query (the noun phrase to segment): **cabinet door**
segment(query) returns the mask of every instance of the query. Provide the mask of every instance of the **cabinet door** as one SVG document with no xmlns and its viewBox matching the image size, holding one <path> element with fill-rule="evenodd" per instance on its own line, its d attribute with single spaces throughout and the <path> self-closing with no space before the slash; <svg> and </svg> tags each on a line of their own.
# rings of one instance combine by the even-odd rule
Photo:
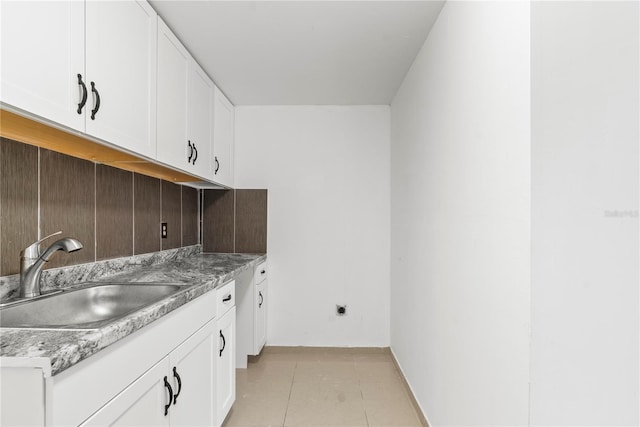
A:
<svg viewBox="0 0 640 427">
<path fill-rule="evenodd" d="M 125 1 L 86 1 L 86 70 L 88 81 L 89 97 L 86 122 L 86 133 L 153 159 L 156 155 L 156 96 L 157 14 L 146 1 L 127 0 Z M 96 92 L 91 91 L 93 83 Z M 98 105 L 99 99 L 99 109 L 93 114 Z"/>
<path fill-rule="evenodd" d="M 217 356 L 218 338 L 216 320 L 211 320 L 170 354 L 170 366 L 172 378 L 172 386 L 175 394 L 174 403 L 170 410 L 172 426 L 214 426 L 216 421 L 215 394 L 216 389 L 215 374 L 215 364 Z"/>
<path fill-rule="evenodd" d="M 84 115 L 77 112 L 83 94 L 81 85 L 78 84 L 78 73 L 86 83 L 84 60 L 84 2 L 72 1 L 43 1 L 35 2 L 3 0 L 0 5 L 1 51 L 1 101 L 15 107 L 80 131 L 84 131 Z"/>
<path fill-rule="evenodd" d="M 170 397 L 169 390 L 165 383 L 165 379 L 170 380 L 167 374 L 169 370 L 169 361 L 167 357 L 159 362 L 84 422 L 82 427 L 94 426 L 169 426 L 170 418 L 169 413 L 172 407 L 168 407 L 167 415 L 165 415 L 165 407 L 169 404 Z"/>
<path fill-rule="evenodd" d="M 158 18 L 157 106 L 157 159 L 169 165 L 185 170 L 189 168 L 188 158 L 190 149 L 187 145 L 187 93 L 190 55 L 184 47 L 162 20 Z"/>
<path fill-rule="evenodd" d="M 213 180 L 221 184 L 229 187 L 233 187 L 234 181 L 233 159 L 234 149 L 234 126 L 235 114 L 234 107 L 219 89 L 216 86 L 214 95 L 213 152 L 213 166 L 214 175 Z"/>
<path fill-rule="evenodd" d="M 266 342 L 266 324 L 267 302 L 267 280 L 264 280 L 257 285 L 255 291 L 254 318 L 254 355 L 258 355 L 262 349 Z"/>
<path fill-rule="evenodd" d="M 217 321 L 217 326 L 219 345 L 217 354 L 218 358 L 217 363 L 217 385 L 216 389 L 217 397 L 217 415 L 218 421 L 217 425 L 221 425 L 229 411 L 235 400 L 235 322 L 236 307 L 233 307 Z"/>
<path fill-rule="evenodd" d="M 191 162 L 191 170 L 196 174 L 202 177 L 210 178 L 211 164 L 212 124 L 213 115 L 212 112 L 214 84 L 194 60 L 190 61 L 188 85 L 188 107 L 187 114 L 188 118 L 187 125 L 188 140 L 192 145 L 194 152 Z"/>
</svg>

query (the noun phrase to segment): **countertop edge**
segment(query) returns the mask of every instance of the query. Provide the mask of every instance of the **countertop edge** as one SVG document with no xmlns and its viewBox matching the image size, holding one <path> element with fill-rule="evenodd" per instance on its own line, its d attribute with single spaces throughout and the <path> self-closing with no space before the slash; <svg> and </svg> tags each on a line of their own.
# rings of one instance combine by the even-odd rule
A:
<svg viewBox="0 0 640 427">
<path fill-rule="evenodd" d="M 0 368 L 41 368 L 45 377 L 54 376 L 95 354 L 177 309 L 182 306 L 234 279 L 246 269 L 253 268 L 267 259 L 267 254 L 254 254 L 256 258 L 227 273 L 216 276 L 212 274 L 211 278 L 196 279 L 194 285 L 185 285 L 186 289 L 135 312 L 97 330 L 73 331 L 65 330 L 75 342 L 68 342 L 58 347 L 54 354 L 38 356 L 20 355 L 0 356 Z M 20 329 L 15 335 L 23 334 L 33 330 Z M 199 256 L 213 256 L 221 254 L 199 254 Z M 53 331 L 54 334 L 62 331 Z M 170 262 L 165 265 L 173 264 Z M 106 277 L 101 280 L 109 279 Z"/>
</svg>

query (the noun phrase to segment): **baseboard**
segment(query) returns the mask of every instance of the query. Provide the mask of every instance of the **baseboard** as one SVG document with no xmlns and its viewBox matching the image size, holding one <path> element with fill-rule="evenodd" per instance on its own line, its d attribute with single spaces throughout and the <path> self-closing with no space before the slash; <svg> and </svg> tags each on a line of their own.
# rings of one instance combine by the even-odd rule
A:
<svg viewBox="0 0 640 427">
<path fill-rule="evenodd" d="M 346 346 L 342 347 L 320 346 L 278 346 L 270 345 L 263 348 L 263 353 L 280 353 L 284 352 L 286 353 L 297 352 L 301 353 L 322 351 L 331 352 L 345 352 L 352 351 L 360 353 L 369 353 L 373 354 L 380 353 L 389 353 L 389 347 L 348 347 Z"/>
<path fill-rule="evenodd" d="M 421 423 L 423 427 L 430 427 L 430 425 L 424 411 L 415 397 L 415 395 L 410 385 L 407 380 L 403 370 L 399 363 L 395 354 L 391 348 L 388 349 L 392 357 L 393 362 L 400 375 L 405 388 L 415 409 Z"/>
</svg>

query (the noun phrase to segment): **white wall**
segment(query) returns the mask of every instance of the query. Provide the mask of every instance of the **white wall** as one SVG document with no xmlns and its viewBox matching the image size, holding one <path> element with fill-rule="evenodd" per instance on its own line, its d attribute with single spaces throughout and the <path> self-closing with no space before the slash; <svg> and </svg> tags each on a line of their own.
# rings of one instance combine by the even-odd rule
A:
<svg viewBox="0 0 640 427">
<path fill-rule="evenodd" d="M 391 230 L 392 238 L 391 315 L 391 346 L 432 426 L 526 426 L 528 416 L 530 245 L 530 71 L 529 2 L 447 2 L 392 104 L 391 169 Z"/>
<path fill-rule="evenodd" d="M 639 379 L 638 203 L 639 77 L 639 2 L 535 2 L 532 6 L 532 326 L 531 361 L 531 424 L 562 426 L 639 426 Z"/>
<path fill-rule="evenodd" d="M 390 230 L 389 123 L 390 115 L 389 106 L 320 107 L 311 106 L 237 107 L 236 112 L 235 155 L 236 163 L 236 187 L 241 188 L 268 188 L 268 243 L 269 281 L 268 345 L 345 346 L 389 346 L 389 272 Z M 336 317 L 335 304 L 348 304 L 347 317 Z"/>
</svg>

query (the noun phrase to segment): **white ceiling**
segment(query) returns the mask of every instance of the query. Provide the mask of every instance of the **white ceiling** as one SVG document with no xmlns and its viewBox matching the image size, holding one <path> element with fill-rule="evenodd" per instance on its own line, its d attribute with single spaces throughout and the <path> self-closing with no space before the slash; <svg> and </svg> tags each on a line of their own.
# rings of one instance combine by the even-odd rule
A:
<svg viewBox="0 0 640 427">
<path fill-rule="evenodd" d="M 389 104 L 423 43 L 442 6 L 444 1 L 207 1 L 151 0 L 151 4 L 214 81 L 235 105 L 350 105 Z"/>
</svg>

